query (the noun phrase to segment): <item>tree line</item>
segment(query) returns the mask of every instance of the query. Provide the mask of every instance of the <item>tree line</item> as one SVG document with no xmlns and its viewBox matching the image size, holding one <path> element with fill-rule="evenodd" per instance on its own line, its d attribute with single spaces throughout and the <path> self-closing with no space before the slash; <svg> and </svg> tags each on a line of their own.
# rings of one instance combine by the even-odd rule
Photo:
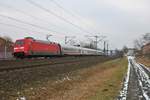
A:
<svg viewBox="0 0 150 100">
<path fill-rule="evenodd" d="M 144 45 L 148 43 L 150 43 L 150 33 L 146 33 L 139 38 L 135 40 L 134 41 L 134 47 L 139 50 L 141 50 Z"/>
</svg>

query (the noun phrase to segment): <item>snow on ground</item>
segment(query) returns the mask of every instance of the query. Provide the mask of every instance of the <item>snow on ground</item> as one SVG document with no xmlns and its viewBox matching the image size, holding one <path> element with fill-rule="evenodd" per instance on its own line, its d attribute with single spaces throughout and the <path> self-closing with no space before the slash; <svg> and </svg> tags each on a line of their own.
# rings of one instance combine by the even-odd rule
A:
<svg viewBox="0 0 150 100">
<path fill-rule="evenodd" d="M 144 65 L 140 63 L 138 64 L 141 66 L 142 66 L 150 72 L 150 68 L 149 68 Z"/>
<path fill-rule="evenodd" d="M 128 57 L 128 69 L 127 74 L 125 80 L 123 84 L 123 87 L 121 91 L 120 92 L 120 97 L 119 95 L 118 100 L 126 100 L 130 98 L 130 99 L 133 98 L 139 98 L 137 99 L 141 100 L 142 97 L 145 100 L 150 100 L 150 74 L 149 76 L 150 72 L 150 69 L 143 65 L 138 63 L 135 61 L 135 57 L 129 56 Z M 133 85 L 134 85 L 133 81 L 137 81 L 137 85 L 136 83 L 134 87 Z M 137 96 L 135 97 L 130 97 L 132 96 Z M 132 71 L 131 69 L 132 67 Z M 134 92 L 135 91 L 137 92 Z M 133 94 L 130 94 L 131 93 Z"/>
<path fill-rule="evenodd" d="M 144 67 L 134 61 L 134 67 L 138 76 L 139 85 L 140 85 L 143 95 L 146 100 L 150 100 L 150 77 L 149 77 L 147 72 L 146 74 L 146 71 L 142 68 Z"/>
<path fill-rule="evenodd" d="M 130 74 L 130 69 L 131 65 L 130 60 L 133 59 L 134 59 L 134 58 L 130 56 L 129 58 L 128 56 L 128 69 L 125 79 L 125 81 L 124 81 L 122 90 L 120 92 L 120 97 L 119 95 L 118 100 L 126 100 L 127 97 L 128 85 Z"/>
</svg>

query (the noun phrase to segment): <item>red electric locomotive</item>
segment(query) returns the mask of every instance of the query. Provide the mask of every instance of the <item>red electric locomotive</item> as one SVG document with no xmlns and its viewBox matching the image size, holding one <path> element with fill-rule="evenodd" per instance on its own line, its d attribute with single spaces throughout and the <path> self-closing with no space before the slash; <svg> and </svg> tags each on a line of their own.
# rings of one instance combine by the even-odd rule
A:
<svg viewBox="0 0 150 100">
<path fill-rule="evenodd" d="M 38 40 L 36 40 L 30 37 L 28 37 L 24 39 L 16 40 L 14 47 L 14 54 L 13 52 L 14 57 L 18 58 L 31 57 L 43 57 L 56 56 L 61 55 L 61 46 L 58 44 L 53 42 L 49 42 Z"/>
</svg>

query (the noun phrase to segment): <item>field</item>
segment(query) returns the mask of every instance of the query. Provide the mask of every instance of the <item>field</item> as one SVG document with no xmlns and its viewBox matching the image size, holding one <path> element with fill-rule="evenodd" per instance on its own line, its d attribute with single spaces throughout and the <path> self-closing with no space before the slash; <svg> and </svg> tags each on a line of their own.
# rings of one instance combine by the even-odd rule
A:
<svg viewBox="0 0 150 100">
<path fill-rule="evenodd" d="M 58 66 L 58 65 L 50 69 L 48 69 L 49 67 L 40 68 L 28 69 L 22 71 L 18 70 L 14 72 L 9 72 L 9 75 L 5 75 L 6 80 L 2 82 L 3 81 L 0 82 L 1 84 L 1 89 L 0 93 L 1 97 L 2 100 L 5 100 L 6 98 L 10 100 L 14 100 L 22 98 L 26 98 L 28 100 L 111 100 L 115 99 L 119 95 L 119 91 L 121 88 L 121 84 L 125 74 L 126 74 L 127 64 L 127 60 L 122 58 L 123 59 L 118 59 L 112 60 L 104 58 L 100 58 L 96 60 L 93 58 L 88 58 L 87 62 L 82 62 L 78 64 L 68 65 Z M 6 72 L 2 73 L 1 74 L 1 80 L 4 78 L 4 74 L 6 74 Z"/>
</svg>

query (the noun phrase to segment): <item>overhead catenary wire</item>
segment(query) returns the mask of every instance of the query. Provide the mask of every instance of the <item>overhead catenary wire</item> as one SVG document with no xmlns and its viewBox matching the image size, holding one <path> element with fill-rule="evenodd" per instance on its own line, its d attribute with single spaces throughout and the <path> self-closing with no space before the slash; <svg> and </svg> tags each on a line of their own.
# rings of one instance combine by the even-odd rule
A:
<svg viewBox="0 0 150 100">
<path fill-rule="evenodd" d="M 59 0 L 55 1 L 57 0 L 48 0 L 52 2 L 58 7 L 65 12 L 73 17 L 79 21 L 85 25 L 83 26 L 87 26 L 87 23 L 83 22 L 81 18 L 82 18 L 82 16 L 78 14 L 72 12 L 63 7 L 58 1 Z"/>
<path fill-rule="evenodd" d="M 4 23 L 0 22 L 1 25 L 6 25 L 4 26 L 12 27 L 16 28 L 20 30 L 23 30 L 28 33 L 29 36 L 30 36 L 31 32 L 32 33 L 41 34 L 41 33 L 46 35 L 50 35 L 52 34 L 50 33 L 49 33 L 41 31 L 37 31 L 33 30 L 31 31 L 30 29 L 22 27 L 16 25 Z M 64 38 L 65 36 L 56 35 L 54 36 L 59 37 Z M 29 33 L 27 32 L 30 32 L 30 35 Z M 53 36 L 55 35 L 52 35 Z"/>
<path fill-rule="evenodd" d="M 54 24 L 40 18 L 32 15 L 33 14 L 30 14 L 22 10 L 16 8 L 7 4 L 2 4 L 1 8 L 2 7 L 9 8 L 15 11 L 23 14 L 37 21 L 40 21 L 45 23 L 49 25 L 51 25 L 55 27 L 59 27 L 58 26 Z"/>
<path fill-rule="evenodd" d="M 52 2 L 58 7 L 65 12 L 69 14 L 79 20 L 81 20 L 77 15 L 64 8 L 60 3 L 57 2 L 59 1 L 52 0 L 48 0 Z"/>
<path fill-rule="evenodd" d="M 11 20 L 24 24 L 29 25 L 36 28 L 48 31 L 56 33 L 61 33 L 54 30 L 47 28 L 37 25 L 27 22 L 21 20 L 8 16 L 0 14 L 0 17 L 6 18 L 10 20 Z"/>
<path fill-rule="evenodd" d="M 6 26 L 15 28 L 20 30 L 24 30 L 25 32 L 30 32 L 30 34 L 28 33 L 29 37 L 32 32 L 33 34 L 33 32 L 37 34 L 41 34 L 41 33 L 46 35 L 50 35 L 49 34 L 41 31 L 37 31 L 33 30 L 31 31 L 30 29 L 22 27 L 16 25 L 5 23 L 0 22 L 1 25 L 5 25 Z"/>
<path fill-rule="evenodd" d="M 82 31 L 86 33 L 88 33 L 92 34 L 92 33 L 88 31 L 77 25 L 68 20 L 61 16 L 55 13 L 49 9 L 48 9 L 37 3 L 32 0 L 26 0 L 26 1 L 35 6 L 45 11 L 51 15 L 53 15 L 59 19 L 62 20 L 67 23 L 73 26 Z"/>
<path fill-rule="evenodd" d="M 16 28 L 22 30 L 27 31 L 31 31 L 30 29 L 22 27 L 16 25 L 5 23 L 0 22 L 1 25 L 3 25 Z M 32 30 L 32 32 L 40 33 L 44 33 L 43 32 L 35 31 Z"/>
<path fill-rule="evenodd" d="M 50 34 L 52 33 L 48 34 L 50 33 L 47 33 L 33 30 L 31 31 L 30 29 L 22 27 L 16 25 L 4 23 L 0 22 L 1 25 L 6 25 L 4 26 L 12 27 L 22 30 L 29 32 L 33 32 L 31 33 L 35 32 L 35 33 L 43 35 L 43 34 L 48 35 L 54 36 Z M 30 36 L 31 34 L 32 33 L 28 34 L 30 33 L 26 33 L 25 32 L 26 36 Z M 64 36 L 56 35 L 55 36 L 59 37 L 64 38 Z"/>
</svg>

